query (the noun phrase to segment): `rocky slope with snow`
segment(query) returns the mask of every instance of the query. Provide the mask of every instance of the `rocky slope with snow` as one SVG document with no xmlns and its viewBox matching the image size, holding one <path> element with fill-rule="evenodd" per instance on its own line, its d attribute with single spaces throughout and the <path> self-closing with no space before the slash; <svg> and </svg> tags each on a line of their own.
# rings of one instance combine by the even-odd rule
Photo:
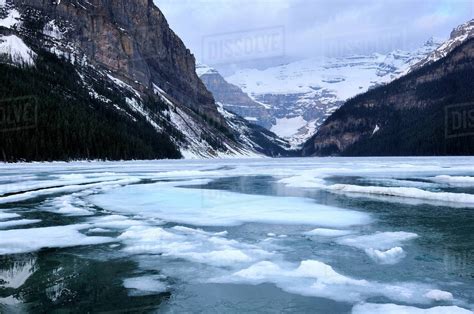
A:
<svg viewBox="0 0 474 314">
<path fill-rule="evenodd" d="M 474 155 L 473 119 L 474 83 L 474 37 L 464 41 L 445 56 L 436 61 L 428 63 L 400 78 L 388 84 L 352 98 L 326 120 L 317 133 L 304 144 L 303 155 L 386 156 L 399 155 L 403 156 L 418 155 Z"/>
<path fill-rule="evenodd" d="M 215 69 L 199 63 L 196 68 L 196 72 L 208 89 L 213 95 L 216 101 L 222 104 L 226 110 L 233 112 L 243 117 L 253 123 L 258 123 L 259 125 L 270 129 L 274 122 L 274 118 L 270 114 L 268 105 L 258 102 L 252 99 L 237 86 L 227 82 L 221 74 Z"/>
<path fill-rule="evenodd" d="M 22 92 L 18 78 L 29 72 L 34 76 L 42 77 L 40 89 L 52 88 L 52 97 L 57 97 L 55 103 L 49 102 L 43 97 L 44 106 L 53 112 L 68 109 L 61 117 L 66 121 L 74 121 L 74 110 L 94 110 L 88 114 L 104 118 L 103 132 L 122 132 L 123 136 L 117 136 L 117 146 L 126 145 L 128 152 L 122 154 L 117 147 L 112 155 L 102 154 L 99 147 L 94 148 L 95 154 L 83 142 L 91 142 L 90 138 L 77 137 L 78 132 L 95 139 L 96 134 L 90 134 L 81 130 L 68 130 L 65 123 L 54 121 L 39 108 L 39 118 L 35 124 L 36 141 L 27 143 L 31 146 L 17 150 L 12 139 L 2 135 L 1 140 L 8 144 L 3 145 L 3 160 L 25 159 L 30 160 L 63 158 L 68 160 L 69 156 L 50 156 L 37 152 L 46 149 L 44 137 L 49 139 L 59 129 L 64 133 L 61 145 L 69 143 L 73 158 L 107 158 L 112 159 L 198 157 L 255 156 L 267 153 L 263 143 L 255 143 L 249 138 L 241 139 L 240 129 L 235 129 L 218 109 L 213 97 L 196 74 L 194 57 L 169 27 L 164 16 L 151 0 L 124 1 L 84 0 L 44 1 L 28 0 L 7 0 L 0 3 L 0 59 L 3 71 L 13 76 L 15 95 L 7 89 L 1 91 L 3 99 L 25 95 L 26 86 Z M 62 68 L 68 68 L 76 82 L 75 87 L 53 81 L 54 76 L 63 76 Z M 23 130 L 14 134 L 20 144 L 23 137 L 32 137 Z M 83 109 L 75 106 L 90 101 L 91 108 Z M 146 142 L 139 134 L 142 128 L 147 129 Z M 66 103 L 71 106 L 58 108 L 59 103 Z M 75 89 L 70 93 L 67 88 Z M 40 68 L 44 73 L 37 73 Z"/>
<path fill-rule="evenodd" d="M 457 47 L 467 40 L 474 37 L 474 19 L 471 20 L 453 29 L 448 40 L 443 43 L 432 52 L 425 58 L 408 69 L 407 73 L 408 72 L 418 69 L 426 65 L 434 62 L 446 56 Z"/>
<path fill-rule="evenodd" d="M 352 56 L 340 58 L 321 58 L 307 59 L 263 70 L 251 69 L 239 70 L 234 74 L 225 78 L 228 82 L 239 87 L 257 103 L 267 105 L 267 112 L 273 118 L 272 125 L 268 128 L 278 135 L 291 141 L 294 146 L 298 146 L 314 134 L 320 125 L 346 100 L 379 85 L 385 84 L 404 74 L 410 67 L 418 63 L 439 46 L 441 42 L 431 39 L 418 49 L 411 51 L 405 51 L 397 50 L 387 54 L 375 54 L 364 56 Z M 268 119 L 265 115 L 262 119 L 257 111 L 247 118 L 256 120 L 260 125 L 266 125 Z"/>
</svg>

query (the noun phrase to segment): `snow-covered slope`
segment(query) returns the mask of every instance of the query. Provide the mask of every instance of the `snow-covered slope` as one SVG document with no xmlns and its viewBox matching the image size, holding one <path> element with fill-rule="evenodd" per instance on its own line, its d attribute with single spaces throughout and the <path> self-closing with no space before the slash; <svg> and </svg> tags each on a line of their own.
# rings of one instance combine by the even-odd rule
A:
<svg viewBox="0 0 474 314">
<path fill-rule="evenodd" d="M 470 38 L 474 37 L 474 19 L 460 25 L 453 30 L 450 35 L 450 38 L 441 45 L 431 53 L 425 58 L 411 67 L 407 72 L 417 69 L 425 65 L 436 61 L 444 57 L 452 51 L 457 47 Z"/>
<path fill-rule="evenodd" d="M 12 63 L 16 65 L 22 65 L 33 66 L 36 55 L 20 38 L 14 35 L 8 36 L 0 36 L 0 58 L 4 57 L 5 58 Z"/>
<path fill-rule="evenodd" d="M 290 140 L 294 146 L 298 146 L 310 137 L 330 114 L 336 110 L 344 101 L 371 88 L 381 84 L 385 84 L 402 75 L 412 66 L 427 56 L 440 45 L 441 41 L 430 39 L 421 47 L 413 51 L 405 51 L 397 50 L 387 54 L 377 54 L 352 56 L 337 58 L 312 58 L 262 70 L 252 69 L 243 69 L 230 76 L 226 77 L 226 81 L 238 86 L 253 99 L 258 102 L 268 105 L 268 110 L 274 121 L 270 129 L 278 135 Z M 261 118 L 255 115 L 256 121 Z"/>
</svg>

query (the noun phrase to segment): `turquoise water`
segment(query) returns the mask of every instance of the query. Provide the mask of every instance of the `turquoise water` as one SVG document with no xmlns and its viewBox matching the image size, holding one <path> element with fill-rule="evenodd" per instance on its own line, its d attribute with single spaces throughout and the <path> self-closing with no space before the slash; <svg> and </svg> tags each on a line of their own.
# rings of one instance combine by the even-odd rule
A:
<svg viewBox="0 0 474 314">
<path fill-rule="evenodd" d="M 0 312 L 194 312 L 209 313 L 236 312 L 350 313 L 357 305 L 372 304 L 405 305 L 411 309 L 451 306 L 443 311 L 472 310 L 474 303 L 474 205 L 468 196 L 474 194 L 474 160 L 469 158 L 437 159 L 308 159 L 103 163 L 12 165 L 1 166 L 0 229 Z M 371 192 L 347 193 L 334 188 L 335 184 L 370 188 Z M 374 187 L 395 188 L 379 194 Z M 2 218 L 1 214 L 18 214 L 14 217 Z M 298 184 L 288 184 L 287 178 L 293 178 Z M 400 186 L 415 190 L 399 190 Z M 424 196 L 420 191 L 432 192 Z"/>
</svg>

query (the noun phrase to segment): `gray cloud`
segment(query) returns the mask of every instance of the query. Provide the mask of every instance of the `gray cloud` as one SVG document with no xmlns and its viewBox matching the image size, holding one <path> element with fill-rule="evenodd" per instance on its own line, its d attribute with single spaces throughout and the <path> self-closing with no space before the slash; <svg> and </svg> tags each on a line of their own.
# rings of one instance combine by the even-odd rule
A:
<svg viewBox="0 0 474 314">
<path fill-rule="evenodd" d="M 452 28 L 474 17 L 474 0 L 468 0 L 337 0 L 333 1 L 301 0 L 154 0 L 166 16 L 172 28 L 183 40 L 196 56 L 198 60 L 204 58 L 203 39 L 214 34 L 237 33 L 267 27 L 282 26 L 285 31 L 285 55 L 290 58 L 303 58 L 321 55 L 344 55 L 354 53 L 386 52 L 395 49 L 408 49 L 420 46 L 431 36 L 447 38 Z"/>
</svg>

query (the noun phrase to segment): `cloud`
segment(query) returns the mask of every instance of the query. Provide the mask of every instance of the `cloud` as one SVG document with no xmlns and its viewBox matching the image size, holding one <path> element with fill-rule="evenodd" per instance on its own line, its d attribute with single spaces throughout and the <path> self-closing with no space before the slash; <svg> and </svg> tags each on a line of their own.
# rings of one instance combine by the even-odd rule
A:
<svg viewBox="0 0 474 314">
<path fill-rule="evenodd" d="M 163 12 L 174 30 L 199 59 L 203 56 L 203 38 L 216 34 L 241 32 L 266 27 L 281 27 L 285 29 L 285 52 L 289 58 L 304 58 L 322 55 L 336 55 L 358 53 L 384 52 L 399 48 L 406 49 L 418 47 L 431 36 L 440 37 L 448 37 L 452 28 L 474 17 L 473 0 L 418 0 L 414 1 L 404 0 L 336 0 L 330 1 L 310 0 L 153 0 Z"/>
</svg>

